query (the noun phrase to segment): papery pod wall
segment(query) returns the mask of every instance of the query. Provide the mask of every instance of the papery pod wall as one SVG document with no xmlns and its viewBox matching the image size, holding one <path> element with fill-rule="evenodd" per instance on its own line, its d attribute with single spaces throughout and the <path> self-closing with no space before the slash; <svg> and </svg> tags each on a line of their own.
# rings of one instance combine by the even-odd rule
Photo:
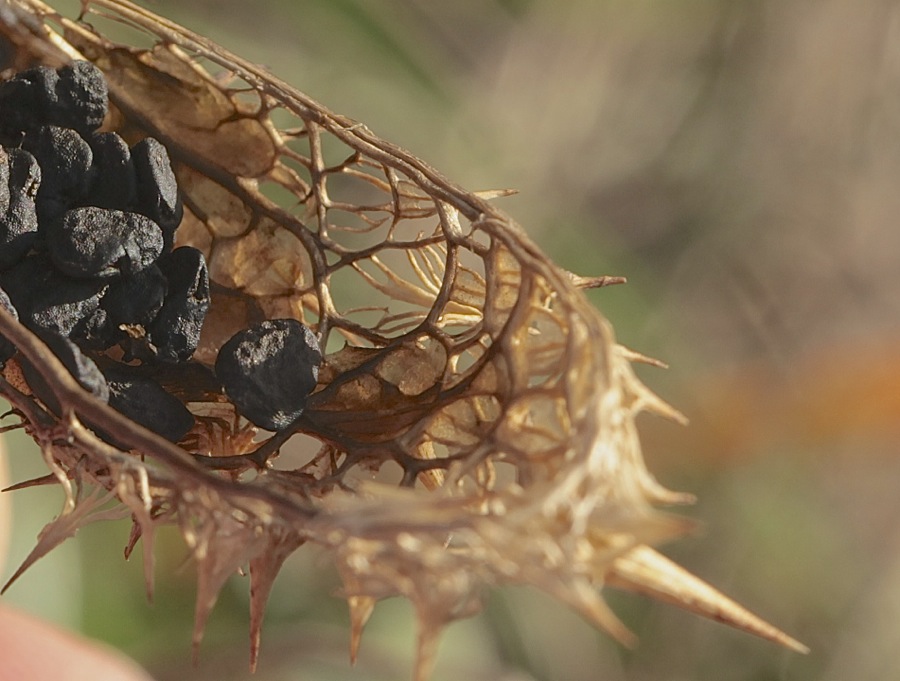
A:
<svg viewBox="0 0 900 681">
<path fill-rule="evenodd" d="M 633 637 L 604 603 L 600 590 L 607 585 L 643 592 L 798 649 L 803 647 L 690 575 L 649 547 L 688 531 L 691 522 L 657 508 L 691 499 L 662 488 L 644 466 L 634 420 L 643 410 L 681 418 L 635 378 L 630 363 L 646 359 L 618 345 L 609 324 L 580 291 L 611 280 L 573 275 L 552 263 L 515 222 L 491 202 L 503 192 L 474 193 L 457 186 L 418 158 L 378 138 L 364 124 L 334 114 L 284 82 L 197 35 L 130 3 L 107 0 L 84 2 L 81 18 L 65 18 L 43 3 L 22 0 L 2 8 L 2 30 L 12 46 L 12 69 L 88 58 L 107 75 L 112 110 L 105 126 L 133 141 L 150 134 L 164 143 L 173 159 L 186 210 L 177 241 L 202 249 L 209 264 L 213 301 L 194 363 L 211 367 L 221 345 L 237 331 L 263 319 L 292 317 L 313 327 L 327 356 L 303 417 L 281 434 L 260 433 L 238 416 L 219 388 L 187 370 L 166 386 L 188 404 L 198 423 L 176 446 L 144 430 L 83 392 L 37 338 L 0 313 L 1 330 L 43 374 L 63 408 L 60 420 L 32 396 L 10 361 L 0 386 L 65 492 L 64 510 L 45 530 L 23 569 L 86 523 L 110 515 L 104 504 L 112 494 L 135 525 L 128 551 L 142 541 L 148 587 L 153 583 L 153 531 L 163 523 L 177 523 L 197 563 L 196 644 L 225 579 L 247 565 L 251 576 L 251 664 L 255 664 L 266 597 L 285 558 L 310 543 L 332 556 L 351 610 L 352 652 L 378 599 L 401 594 L 413 602 L 420 626 L 416 679 L 428 676 L 438 634 L 447 622 L 478 612 L 487 586 L 527 583 L 552 595 L 626 643 Z M 98 31 L 108 21 L 132 28 L 136 45 L 115 44 Z M 99 440 L 85 423 L 102 427 L 131 449 L 116 449 Z M 299 438 L 320 442 L 318 451 L 294 451 Z M 400 484 L 387 484 L 378 474 L 392 472 Z"/>
</svg>

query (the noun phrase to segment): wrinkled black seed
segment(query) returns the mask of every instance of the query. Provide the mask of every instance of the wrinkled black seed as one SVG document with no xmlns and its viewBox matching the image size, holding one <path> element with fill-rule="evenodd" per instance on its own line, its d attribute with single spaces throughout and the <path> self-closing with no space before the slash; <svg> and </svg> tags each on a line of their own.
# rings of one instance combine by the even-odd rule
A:
<svg viewBox="0 0 900 681">
<path fill-rule="evenodd" d="M 0 217 L 0 270 L 9 268 L 22 259 L 34 245 L 38 232 L 38 222 L 36 208 L 33 200 L 23 195 L 15 195 L 11 198 L 9 210 Z"/>
<path fill-rule="evenodd" d="M 7 132 L 20 132 L 30 130 L 46 124 L 46 103 L 53 95 L 58 78 L 56 71 L 49 67 L 41 66 L 20 72 L 11 79 L 0 84 L 0 126 Z"/>
<path fill-rule="evenodd" d="M 41 183 L 42 176 L 40 167 L 35 157 L 30 153 L 22 149 L 6 149 L 8 155 L 9 175 L 8 179 L 10 191 L 14 193 L 20 192 L 32 199 L 36 199 Z"/>
<path fill-rule="evenodd" d="M 123 339 L 128 335 L 121 327 L 127 325 L 147 327 L 157 316 L 163 304 L 167 288 L 167 282 L 165 277 L 156 265 L 151 266 L 130 276 L 113 281 L 101 302 L 101 309 L 105 312 L 107 329 L 104 335 L 110 345 Z"/>
<path fill-rule="evenodd" d="M 72 341 L 52 331 L 39 330 L 35 333 L 48 347 L 81 386 L 99 400 L 107 402 L 109 398 L 109 391 L 106 380 L 95 362 L 89 357 Z M 23 360 L 22 367 L 24 376 L 33 393 L 54 413 L 59 413 L 59 404 L 53 392 L 48 386 L 38 370 L 28 362 Z"/>
<path fill-rule="evenodd" d="M 61 221 L 47 228 L 48 248 L 52 261 L 63 274 L 79 278 L 112 277 L 122 274 L 132 274 L 148 267 L 159 258 L 163 247 L 162 233 L 153 221 L 140 214 L 90 206 L 67 211 Z"/>
<path fill-rule="evenodd" d="M 115 132 L 102 132 L 91 135 L 86 139 L 93 153 L 93 184 L 88 195 L 84 200 L 87 205 L 126 210 L 133 204 L 136 194 L 136 179 L 130 150 L 126 142 Z"/>
<path fill-rule="evenodd" d="M 167 392 L 156 382 L 139 374 L 124 364 L 104 369 L 109 388 L 109 404 L 125 416 L 150 430 L 171 441 L 178 442 L 193 427 L 194 417 L 182 402 Z"/>
<path fill-rule="evenodd" d="M 42 202 L 48 199 L 53 199 L 74 204 L 82 199 L 87 193 L 92 183 L 92 166 L 93 156 L 90 146 L 75 130 L 54 126 L 43 126 L 25 137 L 22 144 L 36 159 L 41 168 L 41 184 L 37 196 L 37 200 L 40 212 Z"/>
<path fill-rule="evenodd" d="M 20 72 L 0 86 L 0 125 L 6 132 L 29 131 L 46 124 L 70 128 L 85 132 L 99 128 L 108 110 L 108 89 L 102 74 L 94 65 L 84 61 L 77 61 L 58 70 L 43 66 Z"/>
<path fill-rule="evenodd" d="M 83 349 L 94 350 L 100 350 L 107 349 L 116 343 L 111 336 L 107 313 L 101 306 L 92 311 L 73 329 L 71 338 L 79 344 Z"/>
<path fill-rule="evenodd" d="M 19 314 L 20 321 L 33 332 L 42 329 L 54 331 L 61 335 L 78 337 L 84 330 L 88 320 L 96 313 L 107 284 L 101 280 L 90 280 L 70 278 L 58 272 L 46 256 L 34 255 L 26 258 L 13 267 L 0 274 L 0 286 L 5 290 Z"/>
<path fill-rule="evenodd" d="M 178 187 L 166 148 L 155 138 L 146 138 L 131 148 L 132 162 L 137 180 L 137 199 L 135 210 L 153 219 L 163 231 L 166 249 L 171 248 L 174 238 L 174 234 L 181 221 L 183 214 L 183 208 L 178 192 Z"/>
<path fill-rule="evenodd" d="M 46 251 L 46 242 L 50 239 L 49 234 L 55 230 L 59 229 L 63 218 L 65 214 L 72 206 L 72 202 L 67 199 L 63 199 L 56 197 L 45 197 L 35 202 L 38 219 L 38 234 L 37 247 L 42 251 Z"/>
<path fill-rule="evenodd" d="M 90 62 L 80 60 L 58 70 L 58 78 L 54 95 L 48 103 L 47 112 L 48 122 L 55 125 L 70 127 L 83 132 L 88 132 L 96 129 L 102 124 L 108 109 L 108 88 L 102 72 Z"/>
<path fill-rule="evenodd" d="M 83 353 L 77 344 L 66 338 L 52 332 L 41 332 L 40 337 L 63 364 L 82 387 L 103 402 L 107 402 L 109 398 L 109 392 L 106 380 L 94 361 Z"/>
<path fill-rule="evenodd" d="M 0 147 L 0 270 L 9 268 L 24 257 L 33 245 L 37 237 L 38 219 L 33 197 L 40 180 L 40 170 L 34 158 L 27 152 L 15 149 L 8 151 Z"/>
<path fill-rule="evenodd" d="M 308 327 L 293 319 L 277 319 L 263 322 L 236 334 L 223 345 L 219 352 L 215 366 L 216 375 L 223 385 L 226 393 L 243 416 L 261 428 L 277 432 L 286 427 L 302 414 L 308 394 L 315 388 L 322 357 L 316 337 Z"/>
<path fill-rule="evenodd" d="M 192 247 L 181 247 L 163 256 L 157 263 L 167 281 L 167 293 L 161 310 L 148 329 L 151 342 L 156 346 L 158 359 L 167 362 L 182 362 L 190 359 L 197 347 L 203 323 L 210 304 L 208 271 L 203 253 Z"/>
<path fill-rule="evenodd" d="M 15 354 L 16 350 L 15 346 L 3 336 L 0 336 L 0 367 L 10 358 Z M 18 313 L 5 290 L 0 289 L 0 305 L 16 319 L 19 319 Z"/>
<path fill-rule="evenodd" d="M 10 160 L 9 155 L 5 147 L 0 147 L 0 213 L 4 213 L 8 210 L 11 196 L 10 179 Z"/>
<path fill-rule="evenodd" d="M 129 277 L 124 277 L 113 284 L 102 302 L 102 306 L 109 312 L 111 320 L 119 324 L 135 324 L 146 325 L 155 319 L 163 305 L 167 289 L 167 280 L 157 265 L 151 266 Z"/>
</svg>

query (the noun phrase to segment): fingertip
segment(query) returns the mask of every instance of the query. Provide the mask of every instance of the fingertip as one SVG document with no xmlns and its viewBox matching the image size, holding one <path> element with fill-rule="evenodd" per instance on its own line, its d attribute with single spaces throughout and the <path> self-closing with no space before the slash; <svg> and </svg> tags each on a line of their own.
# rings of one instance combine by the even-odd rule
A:
<svg viewBox="0 0 900 681">
<path fill-rule="evenodd" d="M 84 639 L 18 611 L 0 605 L 0 673 L 0 681 L 28 679 L 34 681 L 65 679 L 69 681 L 153 681 L 147 672 L 122 654 L 100 643 Z"/>
</svg>

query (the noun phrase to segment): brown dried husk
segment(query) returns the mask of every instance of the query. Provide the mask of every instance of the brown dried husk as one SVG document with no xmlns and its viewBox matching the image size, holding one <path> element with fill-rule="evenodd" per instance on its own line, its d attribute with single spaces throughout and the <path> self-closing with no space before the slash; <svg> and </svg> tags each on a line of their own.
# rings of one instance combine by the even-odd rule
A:
<svg viewBox="0 0 900 681">
<path fill-rule="evenodd" d="M 0 386 L 38 444 L 66 499 L 62 513 L 46 527 L 23 569 L 86 523 L 110 515 L 109 496 L 134 523 L 131 544 L 143 540 L 148 589 L 152 588 L 152 539 L 162 523 L 178 524 L 199 568 L 195 644 L 225 579 L 247 564 L 251 575 L 252 664 L 256 660 L 263 610 L 273 580 L 287 556 L 306 543 L 320 546 L 334 559 L 351 611 L 351 654 L 377 599 L 400 594 L 413 601 L 420 625 L 416 679 L 429 673 L 437 635 L 448 621 L 478 612 L 485 586 L 526 583 L 548 592 L 626 643 L 631 635 L 607 608 L 599 591 L 606 584 L 640 591 L 799 649 L 803 647 L 665 559 L 647 545 L 684 533 L 691 524 L 654 507 L 691 499 L 660 487 L 644 465 L 633 420 L 643 410 L 681 418 L 636 379 L 630 363 L 643 359 L 616 344 L 611 327 L 579 290 L 606 281 L 577 277 L 552 264 L 513 220 L 489 202 L 492 194 L 464 191 L 412 155 L 380 139 L 358 122 L 336 115 L 267 72 L 196 35 L 135 5 L 115 0 L 83 1 L 82 21 L 64 18 L 39 1 L 19 0 L 2 9 L 2 29 L 14 48 L 14 69 L 87 57 L 106 73 L 112 108 L 107 124 L 131 141 L 150 134 L 167 145 L 187 208 L 177 242 L 201 248 L 209 261 L 213 302 L 194 363 L 211 367 L 218 349 L 234 332 L 265 318 L 293 317 L 313 327 L 327 353 L 317 387 L 302 418 L 289 431 L 260 438 L 214 387 L 187 368 L 167 384 L 198 415 L 198 425 L 186 439 L 174 446 L 89 398 L 37 339 L 0 311 L 0 329 L 41 372 L 62 406 L 59 418 L 33 397 L 10 361 Z M 145 42 L 137 47 L 113 43 L 97 31 L 107 21 L 128 27 Z M 299 436 L 321 443 L 293 466 L 278 463 Z M 94 427 L 113 434 L 129 448 L 115 449 L 94 436 Z M 378 472 L 392 467 L 401 471 L 400 485 L 379 481 Z"/>
</svg>

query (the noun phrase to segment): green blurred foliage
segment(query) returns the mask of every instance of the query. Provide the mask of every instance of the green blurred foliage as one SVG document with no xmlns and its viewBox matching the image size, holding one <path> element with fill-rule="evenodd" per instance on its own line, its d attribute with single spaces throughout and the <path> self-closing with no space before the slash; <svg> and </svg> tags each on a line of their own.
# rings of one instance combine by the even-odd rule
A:
<svg viewBox="0 0 900 681">
<path fill-rule="evenodd" d="M 886 679 L 900 635 L 900 535 L 896 534 L 900 373 L 897 348 L 900 192 L 900 8 L 891 1 L 784 3 L 775 1 L 471 0 L 441 4 L 415 0 L 257 0 L 157 0 L 148 6 L 261 64 L 320 101 L 417 154 L 469 189 L 518 188 L 519 195 L 499 201 L 559 264 L 578 273 L 627 275 L 629 285 L 589 293 L 615 326 L 622 343 L 671 363 L 671 371 L 640 370 L 646 381 L 693 419 L 687 430 L 646 418 L 647 459 L 664 484 L 696 493 L 701 501 L 687 513 L 703 522 L 704 532 L 663 548 L 669 555 L 813 647 L 806 659 L 664 606 L 613 593 L 610 602 L 642 639 L 639 649 L 627 652 L 539 593 L 509 589 L 493 594 L 483 616 L 451 626 L 442 644 L 435 679 L 641 680 Z M 139 555 L 120 561 L 129 526 L 122 522 L 89 528 L 34 567 L 4 598 L 124 649 L 160 679 L 246 679 L 247 579 L 235 576 L 211 618 L 197 669 L 189 666 L 194 575 L 175 532 L 159 536 L 154 603 L 146 605 Z M 346 663 L 347 620 L 331 568 L 303 551 L 286 565 L 271 601 L 257 679 L 397 679 L 409 675 L 415 632 L 409 606 L 389 600 L 375 611 L 355 671 Z M 38 529 L 62 502 L 58 489 L 17 491 L 12 562 L 24 558 Z M 40 459 L 19 435 L 7 436 L 15 481 L 44 473 Z"/>
</svg>

